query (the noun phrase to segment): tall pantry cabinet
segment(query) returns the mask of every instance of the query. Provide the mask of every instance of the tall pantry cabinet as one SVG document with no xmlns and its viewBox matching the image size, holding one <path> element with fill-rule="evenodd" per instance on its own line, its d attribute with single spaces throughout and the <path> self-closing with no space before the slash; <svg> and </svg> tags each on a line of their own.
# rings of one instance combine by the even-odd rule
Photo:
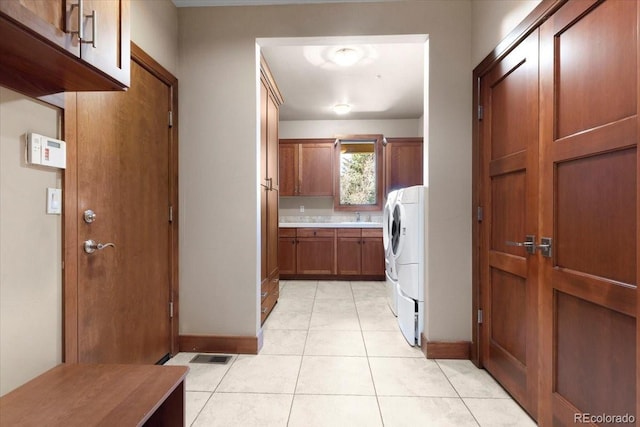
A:
<svg viewBox="0 0 640 427">
<path fill-rule="evenodd" d="M 507 40 L 474 70 L 478 114 L 474 122 L 474 248 L 474 308 L 479 310 L 473 361 L 486 368 L 542 426 L 567 426 L 579 423 L 604 426 L 636 425 L 640 403 L 638 388 L 640 384 L 638 327 L 639 212 L 638 141 L 640 129 L 640 2 L 624 0 L 544 0 Z"/>
<path fill-rule="evenodd" d="M 279 218 L 278 214 L 279 204 L 279 171 L 278 164 L 279 150 L 278 145 L 279 141 L 278 134 L 279 108 L 283 100 L 265 60 L 261 56 L 261 77 L 260 110 L 261 115 L 260 132 L 261 139 L 260 154 L 260 182 L 261 204 L 261 324 L 265 321 L 277 301 L 279 293 L 278 242 Z"/>
</svg>

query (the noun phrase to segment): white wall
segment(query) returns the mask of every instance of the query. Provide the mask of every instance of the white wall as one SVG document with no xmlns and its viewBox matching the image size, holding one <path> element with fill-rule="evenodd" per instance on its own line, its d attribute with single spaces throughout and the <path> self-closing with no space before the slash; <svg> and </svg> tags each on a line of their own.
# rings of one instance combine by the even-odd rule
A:
<svg viewBox="0 0 640 427">
<path fill-rule="evenodd" d="M 130 2 L 131 24 L 131 37 L 134 42 L 165 68 L 173 74 L 177 74 L 178 46 L 178 10 L 171 0 L 134 0 Z"/>
<path fill-rule="evenodd" d="M 279 134 L 280 138 L 329 138 L 341 135 L 366 134 L 382 134 L 387 137 L 412 137 L 421 136 L 422 129 L 420 127 L 423 123 L 418 119 L 399 119 L 397 120 L 312 120 L 280 121 L 279 126 Z"/>
<path fill-rule="evenodd" d="M 472 63 L 473 67 L 477 66 L 542 0 L 471 0 L 472 10 Z"/>
<path fill-rule="evenodd" d="M 431 220 L 431 244 L 439 249 L 430 253 L 432 294 L 436 321 L 427 322 L 427 339 L 469 340 L 471 336 L 471 75 L 471 6 L 469 2 L 441 0 L 424 2 L 406 1 L 382 3 L 321 4 L 255 7 L 185 8 L 179 10 L 180 52 L 179 60 L 181 133 L 181 269 L 180 330 L 182 334 L 227 335 L 258 335 L 258 218 L 256 74 L 255 38 L 369 35 L 428 34 L 430 47 L 428 135 Z"/>
<path fill-rule="evenodd" d="M 56 138 L 60 137 L 60 110 L 0 87 L 0 396 L 61 362 L 62 352 L 62 332 L 61 215 L 46 215 L 46 187 L 61 188 L 61 172 L 56 169 L 26 165 L 24 151 L 26 132 L 34 132 Z"/>
<path fill-rule="evenodd" d="M 60 110 L 0 87 L 0 396 L 62 362 L 62 297 L 61 260 L 62 254 L 61 217 L 45 214 L 46 187 L 61 187 L 61 173 L 48 169 L 25 166 L 21 135 L 28 131 L 40 133 L 50 136 L 59 136 Z M 131 26 L 132 40 L 170 71 L 175 73 L 177 68 L 177 9 L 170 0 L 133 0 L 131 4 Z"/>
</svg>

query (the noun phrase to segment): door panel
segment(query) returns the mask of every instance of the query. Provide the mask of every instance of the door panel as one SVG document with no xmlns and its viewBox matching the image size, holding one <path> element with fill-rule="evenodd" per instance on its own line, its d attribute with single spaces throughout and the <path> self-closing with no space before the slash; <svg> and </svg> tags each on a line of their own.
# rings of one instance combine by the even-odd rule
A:
<svg viewBox="0 0 640 427">
<path fill-rule="evenodd" d="M 170 87 L 132 60 L 132 85 L 127 93 L 78 93 L 78 212 L 78 235 L 80 243 L 88 239 L 116 244 L 89 255 L 78 247 L 78 361 L 88 363 L 156 363 L 171 351 L 171 324 L 169 316 L 169 305 L 171 289 L 171 231 L 168 212 L 170 201 L 170 158 L 169 129 L 166 125 L 171 99 Z M 93 209 L 97 216 L 93 223 L 85 223 L 82 213 L 87 209 Z"/>
<path fill-rule="evenodd" d="M 481 123 L 482 165 L 482 196 L 486 214 L 481 227 L 482 239 L 480 257 L 484 261 L 481 265 L 481 289 L 484 318 L 481 348 L 484 366 L 514 397 L 535 418 L 537 410 L 537 274 L 538 262 L 536 256 L 528 253 L 523 246 L 514 246 L 523 243 L 526 235 L 536 235 L 537 226 L 538 134 L 537 130 L 538 110 L 538 33 L 534 32 L 481 79 L 481 99 L 485 114 Z"/>
<path fill-rule="evenodd" d="M 636 334 L 638 214 L 637 210 L 638 66 L 638 1 L 570 1 L 541 26 L 540 74 L 541 78 L 541 236 L 553 237 L 553 254 L 541 263 L 542 285 L 540 289 L 541 317 L 541 424 L 559 426 L 574 425 L 574 413 L 625 415 L 635 414 L 637 397 L 636 381 L 632 373 L 636 371 Z M 597 425 L 619 425 L 605 421 Z"/>
</svg>

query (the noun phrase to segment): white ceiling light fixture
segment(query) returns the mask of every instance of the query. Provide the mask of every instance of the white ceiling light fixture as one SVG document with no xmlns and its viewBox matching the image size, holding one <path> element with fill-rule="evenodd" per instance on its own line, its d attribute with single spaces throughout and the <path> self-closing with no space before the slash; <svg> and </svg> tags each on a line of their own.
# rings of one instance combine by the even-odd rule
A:
<svg viewBox="0 0 640 427">
<path fill-rule="evenodd" d="M 332 107 L 332 109 L 335 113 L 339 115 L 343 115 L 348 113 L 351 111 L 352 107 L 351 105 L 342 103 L 344 104 L 337 104 Z"/>
<path fill-rule="evenodd" d="M 331 61 L 340 66 L 346 67 L 351 66 L 358 62 L 362 57 L 363 55 L 361 51 L 350 47 L 343 47 L 334 51 L 331 55 Z"/>
</svg>

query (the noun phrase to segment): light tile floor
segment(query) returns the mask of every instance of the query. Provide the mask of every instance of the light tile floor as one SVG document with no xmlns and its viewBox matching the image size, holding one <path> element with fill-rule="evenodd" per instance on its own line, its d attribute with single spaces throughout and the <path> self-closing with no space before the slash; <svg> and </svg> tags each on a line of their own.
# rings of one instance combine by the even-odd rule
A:
<svg viewBox="0 0 640 427">
<path fill-rule="evenodd" d="M 396 320 L 386 304 L 384 282 L 282 281 L 279 301 L 263 328 L 264 343 L 259 355 L 234 355 L 227 365 L 188 363 L 195 353 L 179 353 L 166 364 L 188 365 L 190 369 L 186 382 L 186 425 L 213 427 L 288 426 L 292 427 L 457 426 L 532 426 L 536 425 L 486 371 L 478 369 L 468 361 L 454 360 L 427 360 L 419 349 L 409 346 L 399 331 Z"/>
</svg>

